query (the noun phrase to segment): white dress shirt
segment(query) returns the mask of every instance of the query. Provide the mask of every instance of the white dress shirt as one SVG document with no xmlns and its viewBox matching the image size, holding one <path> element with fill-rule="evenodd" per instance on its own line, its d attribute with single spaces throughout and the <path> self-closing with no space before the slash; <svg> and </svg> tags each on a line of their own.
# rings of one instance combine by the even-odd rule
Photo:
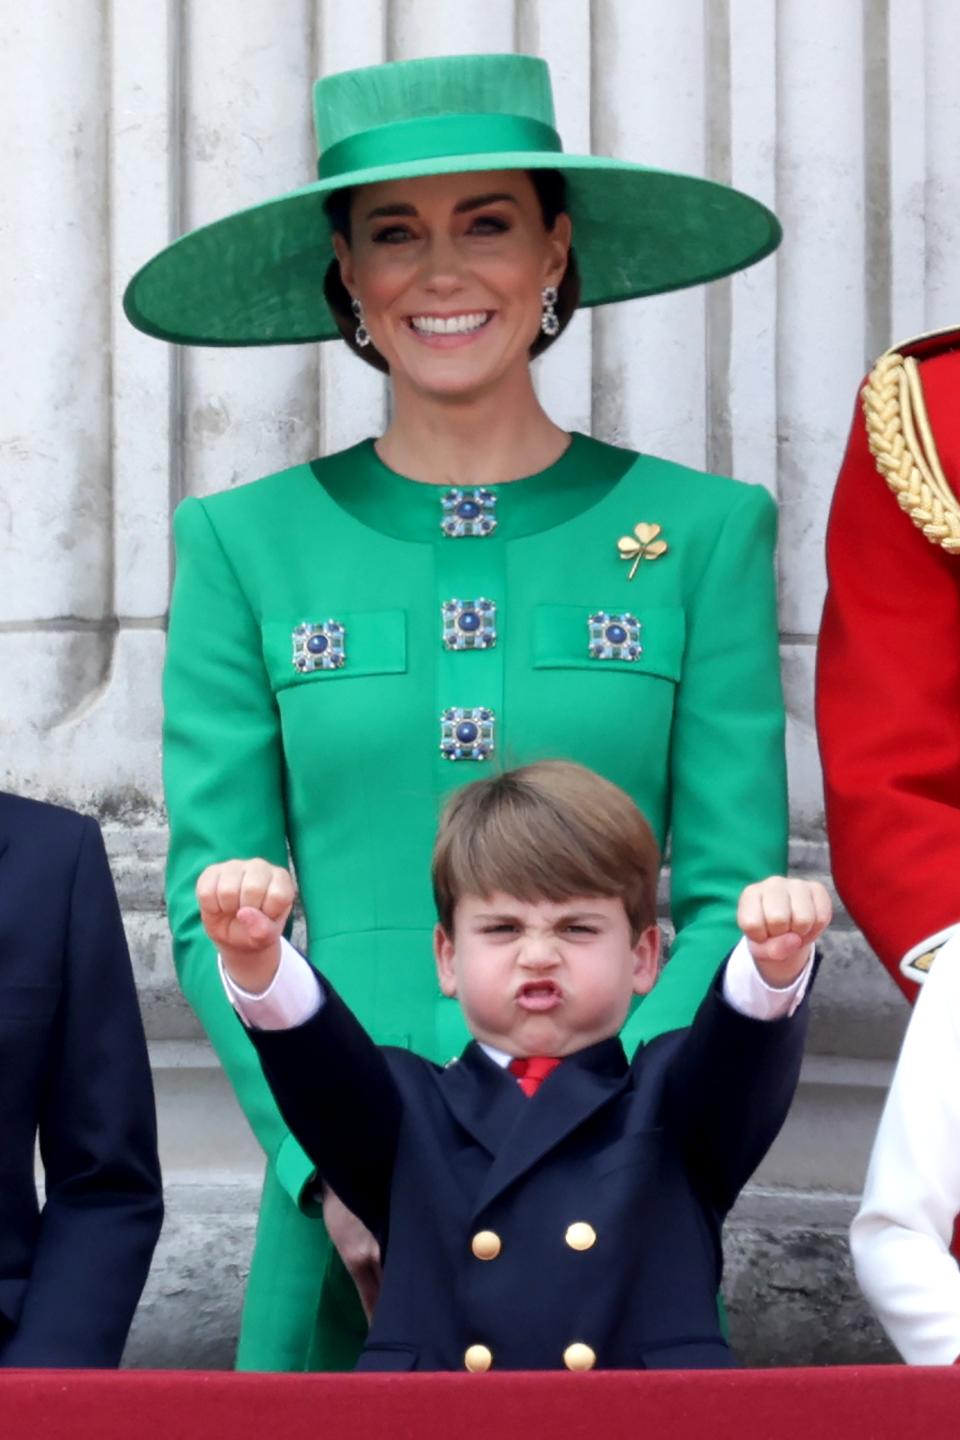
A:
<svg viewBox="0 0 960 1440">
<path fill-rule="evenodd" d="M 960 934 L 955 934 L 941 949 L 921 991 L 913 1011 L 874 1144 L 861 1208 L 851 1227 L 851 1245 L 858 1281 L 895 1346 L 909 1364 L 952 1365 L 960 1355 L 960 1271 L 949 1250 L 956 1215 L 960 1214 Z"/>
<path fill-rule="evenodd" d="M 266 1030 L 283 1030 L 303 1024 L 314 1015 L 323 1003 L 323 992 L 315 972 L 301 954 L 282 938 L 280 964 L 269 986 L 260 994 L 253 994 L 240 988 L 231 978 L 219 959 L 220 972 L 228 997 L 242 1020 L 248 1027 Z M 804 998 L 812 966 L 812 955 L 803 971 L 789 987 L 773 988 L 763 980 L 754 962 L 746 940 L 742 938 L 734 949 L 724 970 L 723 997 L 731 1007 L 748 1017 L 761 1020 L 775 1020 L 794 1013 Z M 512 1057 L 480 1042 L 488 1055 L 504 1067 Z"/>
</svg>

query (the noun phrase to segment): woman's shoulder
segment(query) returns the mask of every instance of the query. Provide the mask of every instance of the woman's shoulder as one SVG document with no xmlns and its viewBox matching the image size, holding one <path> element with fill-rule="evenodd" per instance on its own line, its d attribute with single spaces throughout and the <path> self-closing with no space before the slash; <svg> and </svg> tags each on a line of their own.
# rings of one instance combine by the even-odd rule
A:
<svg viewBox="0 0 960 1440">
<path fill-rule="evenodd" d="M 776 515 L 776 503 L 763 484 L 743 481 L 644 452 L 633 452 L 636 461 L 624 475 L 624 481 L 649 496 L 652 486 L 683 508 L 689 507 L 700 522 L 707 510 L 719 520 L 734 512 L 759 517 Z"/>
<path fill-rule="evenodd" d="M 270 528 L 278 524 L 284 525 L 325 494 L 324 481 L 334 470 L 355 465 L 367 442 L 357 445 L 322 458 L 301 462 L 270 474 L 202 497 L 189 497 L 180 502 L 175 515 L 175 528 L 179 537 L 194 532 L 199 528 L 211 528 L 224 539 L 239 527 L 248 532 L 251 526 L 264 525 Z"/>
</svg>

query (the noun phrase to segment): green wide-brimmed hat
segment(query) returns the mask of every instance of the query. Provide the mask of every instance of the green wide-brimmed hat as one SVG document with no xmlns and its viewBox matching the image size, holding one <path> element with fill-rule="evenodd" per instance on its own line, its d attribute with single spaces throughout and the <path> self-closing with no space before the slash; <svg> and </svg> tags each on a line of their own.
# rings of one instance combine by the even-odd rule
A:
<svg viewBox="0 0 960 1440">
<path fill-rule="evenodd" d="M 777 246 L 781 233 L 777 218 L 757 200 L 719 183 L 606 158 L 565 154 L 555 126 L 549 71 L 544 61 L 524 55 L 500 54 L 421 59 L 348 71 L 319 80 L 314 87 L 314 114 L 320 152 L 317 181 L 186 234 L 149 261 L 132 279 L 123 298 L 127 317 L 145 333 L 180 343 L 239 346 L 294 343 L 339 338 L 340 333 L 324 296 L 324 276 L 332 258 L 331 227 L 323 203 L 333 191 L 372 183 L 437 174 L 510 169 L 554 169 L 564 174 L 581 281 L 581 305 L 590 306 L 659 293 L 715 279 L 759 261 Z"/>
</svg>

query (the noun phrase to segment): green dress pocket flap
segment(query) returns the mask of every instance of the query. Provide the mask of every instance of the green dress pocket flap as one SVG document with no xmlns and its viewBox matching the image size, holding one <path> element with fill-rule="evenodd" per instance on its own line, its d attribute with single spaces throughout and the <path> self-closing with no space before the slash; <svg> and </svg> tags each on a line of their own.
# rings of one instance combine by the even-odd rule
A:
<svg viewBox="0 0 960 1440">
<path fill-rule="evenodd" d="M 590 652 L 589 619 L 596 612 L 582 606 L 560 605 L 539 605 L 534 613 L 533 668 L 585 668 L 655 675 L 676 682 L 680 680 L 685 640 L 685 614 L 680 606 L 616 610 L 609 607 L 606 612 L 611 618 L 627 613 L 639 622 L 640 654 L 634 659 L 599 658 Z"/>
<path fill-rule="evenodd" d="M 297 615 L 284 620 L 265 620 L 262 626 L 264 658 L 274 693 L 292 687 L 355 678 L 405 673 L 407 667 L 406 612 L 400 609 L 393 610 L 317 612 L 313 615 Z M 298 669 L 294 662 L 294 632 L 300 624 L 323 626 L 331 619 L 342 627 L 343 663 L 335 668 Z"/>
</svg>

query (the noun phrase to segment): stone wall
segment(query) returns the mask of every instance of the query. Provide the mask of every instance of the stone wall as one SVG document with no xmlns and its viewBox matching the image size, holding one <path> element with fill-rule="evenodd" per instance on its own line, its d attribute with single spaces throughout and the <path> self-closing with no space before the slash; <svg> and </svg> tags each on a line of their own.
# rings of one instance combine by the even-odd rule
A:
<svg viewBox="0 0 960 1440">
<path fill-rule="evenodd" d="M 174 982 L 161 905 L 164 822 L 159 779 L 159 680 L 170 575 L 169 523 L 175 503 L 340 447 L 383 427 L 386 399 L 380 380 L 336 346 L 177 353 L 132 331 L 118 304 L 126 278 L 173 234 L 308 180 L 314 160 L 308 89 L 314 75 L 381 60 L 465 50 L 526 50 L 550 60 L 565 144 L 712 176 L 751 191 L 780 212 L 787 238 L 779 254 L 742 276 L 706 288 L 583 314 L 538 369 L 539 390 L 559 423 L 768 486 L 781 503 L 780 589 L 796 865 L 814 874 L 828 868 L 811 705 L 814 640 L 823 593 L 822 538 L 830 492 L 864 366 L 893 339 L 960 319 L 957 53 L 960 9 L 948 0 L 594 0 L 90 0 L 37 0 L 5 9 L 0 64 L 5 193 L 0 229 L 6 343 L 0 356 L 0 785 L 92 811 L 105 826 L 128 924 L 157 1081 L 170 1216 L 129 1350 L 130 1364 L 229 1364 L 256 1202 L 260 1157 Z M 735 1337 L 757 1362 L 873 1358 L 885 1353 L 851 1285 L 843 1239 L 905 1014 L 892 986 L 841 916 L 817 996 L 811 1055 L 792 1119 L 732 1226 L 730 1295 Z"/>
</svg>

